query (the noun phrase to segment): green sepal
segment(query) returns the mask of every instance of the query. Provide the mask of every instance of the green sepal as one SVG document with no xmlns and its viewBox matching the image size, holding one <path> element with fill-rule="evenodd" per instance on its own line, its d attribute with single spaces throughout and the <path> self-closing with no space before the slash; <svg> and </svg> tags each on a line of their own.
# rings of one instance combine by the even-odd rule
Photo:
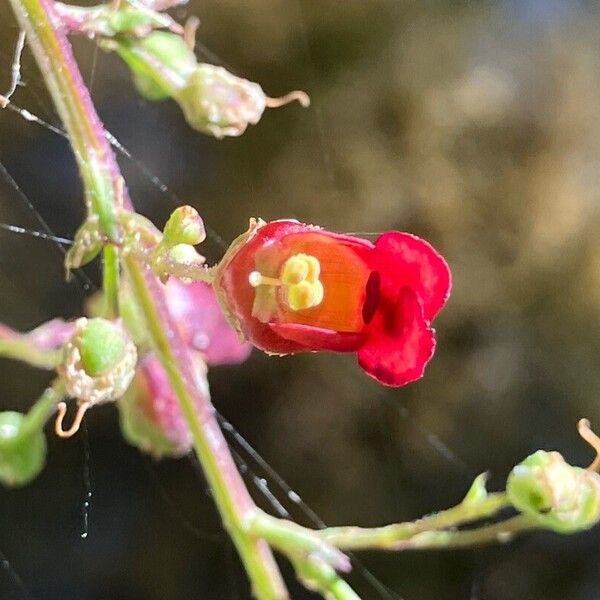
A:
<svg viewBox="0 0 600 600">
<path fill-rule="evenodd" d="M 595 472 L 569 465 L 559 453 L 539 450 L 528 457 L 511 471 L 507 481 L 506 491 L 510 502 L 516 509 L 530 517 L 538 526 L 565 534 L 572 533 L 590 528 L 600 520 L 600 476 Z"/>
<path fill-rule="evenodd" d="M 131 69 L 134 83 L 139 93 L 145 98 L 152 101 L 162 100 L 175 95 L 186 83 L 189 76 L 197 64 L 195 55 L 186 44 L 182 37 L 173 33 L 161 31 L 155 31 L 142 38 L 116 38 L 102 44 L 105 49 L 115 50 Z"/>
<path fill-rule="evenodd" d="M 116 11 L 109 9 L 106 19 L 106 29 L 109 35 L 116 35 L 120 33 L 131 33 L 142 32 L 145 30 L 165 27 L 171 25 L 171 19 L 166 15 L 154 11 L 139 5 L 133 6 L 124 2 L 122 8 Z"/>
<path fill-rule="evenodd" d="M 86 220 L 76 232 L 73 243 L 65 255 L 65 267 L 68 275 L 72 269 L 73 270 L 85 265 L 92 261 L 101 252 L 103 245 L 103 240 L 99 230 L 98 219 L 91 217 Z"/>
<path fill-rule="evenodd" d="M 0 483 L 12 487 L 18 487 L 27 484 L 39 474 L 45 465 L 47 448 L 45 436 L 42 430 L 37 429 L 25 432 L 24 426 L 27 422 L 27 416 L 18 412 L 6 411 L 0 413 Z"/>
<path fill-rule="evenodd" d="M 488 474 L 486 473 L 482 473 L 476 477 L 464 498 L 461 504 L 471 506 L 479 504 L 485 500 L 488 496 L 486 485 Z"/>
<path fill-rule="evenodd" d="M 167 246 L 174 246 L 178 244 L 196 245 L 202 242 L 206 237 L 204 224 L 197 210 L 190 206 L 181 206 L 174 210 L 164 227 L 162 243 Z"/>
<path fill-rule="evenodd" d="M 260 85 L 232 74 L 222 67 L 200 62 L 189 75 L 185 84 L 175 95 L 189 125 L 194 129 L 220 139 L 226 136 L 239 136 L 244 132 L 249 124 L 256 124 L 260 119 L 265 108 L 266 97 Z"/>
</svg>

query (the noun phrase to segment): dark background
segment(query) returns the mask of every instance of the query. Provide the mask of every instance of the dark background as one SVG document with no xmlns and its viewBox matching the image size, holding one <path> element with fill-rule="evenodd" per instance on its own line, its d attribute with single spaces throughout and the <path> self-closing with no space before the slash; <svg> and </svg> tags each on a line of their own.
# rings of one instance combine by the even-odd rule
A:
<svg viewBox="0 0 600 600">
<path fill-rule="evenodd" d="M 352 356 L 312 355 L 275 359 L 255 352 L 245 366 L 213 369 L 210 375 L 215 404 L 327 523 L 372 525 L 414 518 L 458 502 L 475 474 L 490 469 L 492 489 L 501 489 L 510 468 L 536 449 L 557 449 L 573 464 L 588 464 L 592 454 L 576 433 L 576 420 L 585 415 L 600 428 L 600 235 L 600 9 L 597 3 L 572 0 L 423 1 L 197 0 L 178 13 L 200 15 L 199 54 L 261 84 L 273 96 L 298 88 L 309 92 L 314 103 L 308 111 L 296 105 L 269 113 L 241 138 L 218 141 L 189 130 L 174 102 L 148 104 L 135 94 L 124 66 L 83 39 L 74 43 L 102 119 L 136 159 L 119 158 L 138 208 L 161 226 L 175 203 L 149 180 L 140 164 L 159 177 L 182 202 L 196 206 L 215 233 L 203 250 L 214 261 L 254 215 L 267 219 L 292 217 L 342 232 L 374 232 L 396 228 L 426 237 L 448 258 L 456 282 L 451 300 L 437 320 L 439 347 L 423 381 L 400 390 L 384 390 L 361 373 Z M 87 431 L 66 442 L 49 436 L 48 467 L 30 487 L 0 491 L 0 549 L 7 560 L 0 567 L 1 599 L 247 599 L 245 577 L 222 530 L 201 476 L 190 460 L 153 462 L 122 441 L 115 408 L 107 405 L 88 414 Z M 600 529 L 570 537 L 532 533 L 504 547 L 444 552 L 360 555 L 375 576 L 403 599 L 563 600 L 600 598 Z M 0 160 L 56 234 L 71 236 L 82 218 L 82 194 L 71 152 L 63 139 L 7 110 L 0 113 Z M 0 317 L 7 324 L 27 330 L 50 317 L 78 317 L 86 291 L 79 282 L 64 283 L 60 254 L 47 242 L 0 231 Z M 49 376 L 8 360 L 0 363 L 0 408 L 26 410 L 46 384 Z M 53 123 L 57 121 L 28 52 L 22 70 L 27 86 L 18 90 L 14 102 Z M 32 212 L 9 183 L 0 183 L 0 222 L 40 229 Z M 0 88 L 7 88 L 17 29 L 6 2 L 0 9 Z M 383 598 L 359 572 L 352 581 L 365 599 Z M 310 597 L 295 587 L 293 598 Z"/>
</svg>

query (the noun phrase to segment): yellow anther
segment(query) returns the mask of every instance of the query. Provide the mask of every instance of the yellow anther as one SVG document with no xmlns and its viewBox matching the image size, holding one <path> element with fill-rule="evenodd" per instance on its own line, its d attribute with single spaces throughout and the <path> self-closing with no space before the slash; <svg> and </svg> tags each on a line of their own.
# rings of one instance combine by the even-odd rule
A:
<svg viewBox="0 0 600 600">
<path fill-rule="evenodd" d="M 264 276 L 258 271 L 254 271 L 249 274 L 248 281 L 252 287 L 267 286 L 282 287 L 281 297 L 291 310 L 304 310 L 318 305 L 322 302 L 324 295 L 324 287 L 319 279 L 320 271 L 320 264 L 317 258 L 310 255 L 299 253 L 288 258 L 282 267 L 280 278 Z"/>
<path fill-rule="evenodd" d="M 306 279 L 309 271 L 309 268 L 307 262 L 301 254 L 298 254 L 289 258 L 285 263 L 282 270 L 281 277 L 282 282 L 286 285 L 293 285 L 298 284 Z"/>
<path fill-rule="evenodd" d="M 306 279 L 310 282 L 316 282 L 319 280 L 320 272 L 320 262 L 316 257 L 308 255 L 304 255 L 306 261 L 308 266 L 308 273 Z"/>
<path fill-rule="evenodd" d="M 288 306 L 293 310 L 301 310 L 311 308 L 318 305 L 322 302 L 324 295 L 324 289 L 321 281 L 312 282 L 306 281 L 302 281 L 288 287 L 286 291 L 286 298 Z"/>
<path fill-rule="evenodd" d="M 317 258 L 310 255 L 299 253 L 289 258 L 285 263 L 282 270 L 281 277 L 282 282 L 287 285 L 292 285 L 297 284 L 303 281 L 315 282 L 318 280 L 320 272 L 320 264 Z"/>
</svg>

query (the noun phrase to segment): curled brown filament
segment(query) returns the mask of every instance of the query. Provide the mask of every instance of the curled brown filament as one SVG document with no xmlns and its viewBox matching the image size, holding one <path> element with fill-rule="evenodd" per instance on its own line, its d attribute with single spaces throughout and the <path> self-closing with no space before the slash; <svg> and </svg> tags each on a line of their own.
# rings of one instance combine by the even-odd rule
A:
<svg viewBox="0 0 600 600">
<path fill-rule="evenodd" d="M 61 438 L 70 438 L 79 430 L 83 418 L 91 403 L 87 402 L 84 402 L 78 405 L 78 409 L 74 420 L 70 428 L 66 430 L 63 429 L 63 421 L 67 411 L 67 406 L 65 402 L 59 402 L 57 405 L 57 413 L 54 430 L 57 436 Z"/>
<path fill-rule="evenodd" d="M 600 437 L 591 430 L 590 421 L 584 418 L 579 420 L 578 425 L 578 431 L 580 435 L 585 441 L 589 443 L 596 452 L 596 456 L 592 463 L 587 468 L 587 470 L 599 472 L 600 468 Z"/>
<path fill-rule="evenodd" d="M 274 98 L 266 97 L 265 103 L 268 108 L 277 108 L 288 104 L 294 101 L 298 101 L 302 106 L 306 108 L 310 105 L 310 99 L 308 95 L 304 92 L 299 90 L 295 90 L 288 93 L 278 98 Z"/>
</svg>

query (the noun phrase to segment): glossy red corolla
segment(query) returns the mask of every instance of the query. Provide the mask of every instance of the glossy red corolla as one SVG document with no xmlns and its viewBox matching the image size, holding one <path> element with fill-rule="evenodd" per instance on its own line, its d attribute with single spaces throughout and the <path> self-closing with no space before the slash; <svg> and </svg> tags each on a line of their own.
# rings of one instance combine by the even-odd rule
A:
<svg viewBox="0 0 600 600">
<path fill-rule="evenodd" d="M 356 352 L 360 365 L 369 375 L 385 385 L 400 386 L 420 378 L 435 349 L 434 333 L 429 324 L 447 301 L 451 285 L 450 271 L 444 259 L 425 241 L 409 233 L 385 232 L 374 243 L 352 236 L 336 234 L 291 220 L 266 223 L 253 221 L 248 232 L 235 241 L 216 270 L 214 284 L 220 301 L 229 319 L 242 336 L 264 351 L 277 354 L 316 351 Z"/>
</svg>

